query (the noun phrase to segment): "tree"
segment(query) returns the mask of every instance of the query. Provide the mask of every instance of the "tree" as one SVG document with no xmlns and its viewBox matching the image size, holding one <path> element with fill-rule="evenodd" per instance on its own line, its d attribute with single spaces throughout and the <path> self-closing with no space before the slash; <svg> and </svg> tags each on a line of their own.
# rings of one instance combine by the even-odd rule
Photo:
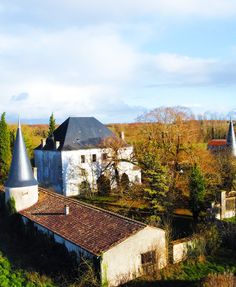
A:
<svg viewBox="0 0 236 287">
<path fill-rule="evenodd" d="M 160 160 L 156 157 L 155 159 L 149 155 L 146 156 L 145 166 L 143 167 L 144 179 L 146 182 L 145 193 L 146 191 L 146 196 L 152 209 L 152 214 L 155 215 L 160 212 L 164 212 L 164 216 L 171 216 L 173 213 L 173 202 L 168 199 L 171 193 L 170 188 L 170 181 L 171 183 L 169 171 L 167 167 L 161 164 Z"/>
<path fill-rule="evenodd" d="M 0 126 L 0 181 L 2 182 L 6 180 L 8 173 L 10 165 L 11 157 L 11 151 L 10 138 L 10 134 L 8 126 L 5 119 L 6 114 L 5 112 L 1 115 Z"/>
<path fill-rule="evenodd" d="M 125 173 L 123 173 L 121 177 L 121 180 L 120 181 L 122 189 L 125 191 L 129 190 L 130 185 L 129 176 Z"/>
<path fill-rule="evenodd" d="M 53 133 L 56 128 L 56 122 L 54 116 L 54 114 L 52 113 L 49 120 L 49 125 L 48 136 L 52 136 Z"/>
<path fill-rule="evenodd" d="M 189 207 L 192 212 L 193 216 L 193 221 L 195 227 L 199 220 L 199 218 L 200 212 L 204 210 L 205 196 L 206 192 L 205 185 L 205 181 L 200 169 L 197 165 L 194 165 L 192 169 L 191 174 L 189 180 L 189 192 L 190 190 L 189 199 Z"/>
<path fill-rule="evenodd" d="M 118 189 L 120 189 L 120 180 L 119 163 L 123 161 L 130 161 L 127 159 L 122 158 L 122 150 L 125 146 L 125 143 L 121 138 L 111 136 L 106 138 L 101 142 L 100 147 L 104 149 L 104 152 L 107 152 L 107 157 L 105 161 L 106 163 L 101 173 L 102 174 L 108 172 L 109 170 L 112 176 L 112 181 L 115 181 Z"/>
<path fill-rule="evenodd" d="M 111 186 L 110 179 L 104 175 L 103 174 L 98 178 L 97 182 L 97 186 L 98 194 L 103 195 L 109 195 L 111 191 Z"/>
<path fill-rule="evenodd" d="M 216 160 L 220 171 L 220 174 L 222 181 L 220 188 L 225 190 L 228 191 L 235 190 L 236 186 L 236 160 L 232 155 L 230 151 L 224 150 L 225 151 L 221 151 L 216 154 L 215 155 Z"/>
<path fill-rule="evenodd" d="M 190 165 L 189 159 L 193 149 L 193 145 L 198 141 L 198 130 L 196 127 L 196 122 L 192 113 L 190 110 L 184 107 L 162 107 L 151 110 L 138 119 L 145 123 L 143 129 L 141 136 L 143 142 L 146 142 L 147 146 L 151 149 L 151 153 L 154 154 L 153 150 L 159 154 L 160 161 L 169 168 L 172 180 L 171 184 L 171 188 L 173 191 L 179 188 L 177 185 L 182 165 Z M 138 158 L 142 157 L 142 153 L 140 149 Z"/>
</svg>

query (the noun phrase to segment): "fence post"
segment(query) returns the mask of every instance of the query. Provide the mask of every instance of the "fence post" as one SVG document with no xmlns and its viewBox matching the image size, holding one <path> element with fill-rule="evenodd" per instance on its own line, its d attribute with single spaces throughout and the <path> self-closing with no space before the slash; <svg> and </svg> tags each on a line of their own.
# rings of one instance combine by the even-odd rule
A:
<svg viewBox="0 0 236 287">
<path fill-rule="evenodd" d="M 225 218 L 226 206 L 226 191 L 221 191 L 221 219 L 224 219 Z"/>
</svg>

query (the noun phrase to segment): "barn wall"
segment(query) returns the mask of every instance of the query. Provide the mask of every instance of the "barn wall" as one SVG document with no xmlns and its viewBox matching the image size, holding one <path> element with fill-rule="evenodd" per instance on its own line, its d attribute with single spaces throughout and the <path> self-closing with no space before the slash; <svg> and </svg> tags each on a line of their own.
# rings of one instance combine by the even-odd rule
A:
<svg viewBox="0 0 236 287">
<path fill-rule="evenodd" d="M 134 235 L 112 248 L 103 254 L 101 266 L 102 281 L 104 286 L 117 286 L 122 283 L 128 282 L 128 281 L 140 276 L 144 273 L 144 267 L 141 260 L 141 254 L 145 253 L 149 251 L 156 251 L 156 263 L 155 268 L 159 269 L 163 267 L 167 264 L 167 260 L 166 256 L 167 252 L 166 248 L 165 231 L 161 229 L 148 226 Z"/>
<path fill-rule="evenodd" d="M 58 193 L 62 193 L 62 169 L 61 156 L 61 152 L 57 151 L 35 150 L 34 153 L 35 165 L 37 168 L 37 179 L 40 185 L 47 187 L 51 187 L 57 191 Z"/>
</svg>

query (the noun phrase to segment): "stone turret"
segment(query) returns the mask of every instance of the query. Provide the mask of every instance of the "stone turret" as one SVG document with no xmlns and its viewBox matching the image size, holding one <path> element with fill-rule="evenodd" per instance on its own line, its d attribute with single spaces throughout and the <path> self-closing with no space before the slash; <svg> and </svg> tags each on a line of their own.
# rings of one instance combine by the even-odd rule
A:
<svg viewBox="0 0 236 287">
<path fill-rule="evenodd" d="M 230 148 L 231 151 L 233 156 L 236 157 L 236 143 L 235 138 L 234 125 L 232 120 L 230 120 L 230 121 L 227 137 L 226 144 L 228 148 Z"/>
<path fill-rule="evenodd" d="M 15 205 L 16 211 L 20 211 L 29 207 L 36 203 L 38 200 L 38 182 L 34 177 L 31 164 L 29 159 L 27 153 L 22 133 L 21 129 L 20 120 L 18 126 L 15 143 L 14 142 L 14 147 L 12 160 L 9 175 L 7 180 L 5 184 L 5 198 L 6 204 L 11 197 L 15 200 Z"/>
</svg>

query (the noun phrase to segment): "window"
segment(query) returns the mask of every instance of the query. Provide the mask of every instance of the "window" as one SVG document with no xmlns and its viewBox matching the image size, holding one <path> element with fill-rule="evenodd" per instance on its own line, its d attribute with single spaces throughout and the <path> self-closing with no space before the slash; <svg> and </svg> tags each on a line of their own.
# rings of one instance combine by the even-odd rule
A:
<svg viewBox="0 0 236 287">
<path fill-rule="evenodd" d="M 97 160 L 96 154 L 92 154 L 92 162 L 96 162 Z"/>
<path fill-rule="evenodd" d="M 141 261 L 142 267 L 144 274 L 148 275 L 156 273 L 155 272 L 157 264 L 156 259 L 156 252 L 154 251 L 151 251 L 141 254 Z"/>
<path fill-rule="evenodd" d="M 107 153 L 102 153 L 102 160 L 107 160 L 108 156 Z"/>
<path fill-rule="evenodd" d="M 81 155 L 81 163 L 85 163 L 85 155 Z"/>
<path fill-rule="evenodd" d="M 147 265 L 154 264 L 156 261 L 156 252 L 154 251 L 151 251 L 141 254 L 141 259 L 142 265 Z"/>
</svg>

